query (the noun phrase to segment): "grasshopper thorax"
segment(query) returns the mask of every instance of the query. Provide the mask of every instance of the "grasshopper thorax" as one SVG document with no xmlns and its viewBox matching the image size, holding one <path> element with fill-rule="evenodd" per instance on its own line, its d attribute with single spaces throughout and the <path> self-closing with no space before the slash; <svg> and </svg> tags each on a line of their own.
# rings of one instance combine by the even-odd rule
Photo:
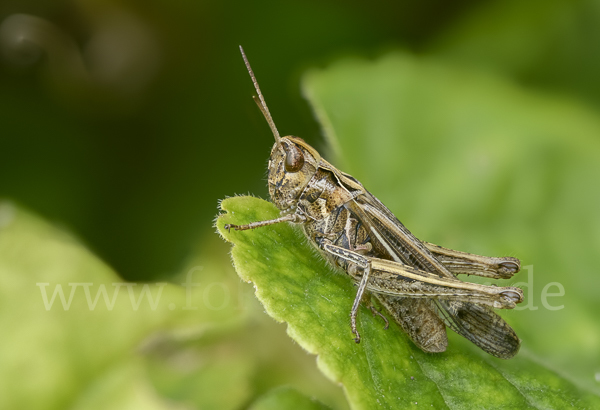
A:
<svg viewBox="0 0 600 410">
<path fill-rule="evenodd" d="M 291 136 L 287 136 L 279 139 L 274 145 L 271 152 L 268 168 L 268 179 L 269 193 L 272 201 L 280 210 L 287 210 L 293 208 L 296 204 L 302 192 L 316 172 L 320 161 L 320 156 L 317 151 L 300 138 Z"/>
</svg>

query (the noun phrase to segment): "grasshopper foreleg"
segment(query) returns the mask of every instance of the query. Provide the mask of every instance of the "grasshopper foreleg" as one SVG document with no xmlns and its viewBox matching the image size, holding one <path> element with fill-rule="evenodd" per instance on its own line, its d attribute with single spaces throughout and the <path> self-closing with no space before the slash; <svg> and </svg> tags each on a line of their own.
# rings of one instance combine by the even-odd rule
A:
<svg viewBox="0 0 600 410">
<path fill-rule="evenodd" d="M 227 229 L 229 233 L 232 228 L 237 231 L 253 229 L 261 227 L 275 224 L 283 222 L 302 223 L 306 221 L 306 217 L 302 215 L 296 213 L 292 213 L 275 219 L 270 220 L 253 222 L 249 224 L 245 225 L 240 225 L 228 224 L 224 225 L 224 229 Z"/>
</svg>

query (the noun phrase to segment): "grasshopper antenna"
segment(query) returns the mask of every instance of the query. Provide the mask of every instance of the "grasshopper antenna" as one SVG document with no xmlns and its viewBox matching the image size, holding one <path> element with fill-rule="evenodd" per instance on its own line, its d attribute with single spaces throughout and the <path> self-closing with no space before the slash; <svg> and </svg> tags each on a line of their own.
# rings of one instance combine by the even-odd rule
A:
<svg viewBox="0 0 600 410">
<path fill-rule="evenodd" d="M 258 94 L 258 99 L 255 95 L 253 98 L 256 103 L 263 114 L 269 125 L 278 144 L 280 143 L 280 135 L 270 113 L 260 89 L 258 83 L 248 60 L 241 45 L 239 47 L 247 69 L 250 75 L 256 90 Z"/>
</svg>

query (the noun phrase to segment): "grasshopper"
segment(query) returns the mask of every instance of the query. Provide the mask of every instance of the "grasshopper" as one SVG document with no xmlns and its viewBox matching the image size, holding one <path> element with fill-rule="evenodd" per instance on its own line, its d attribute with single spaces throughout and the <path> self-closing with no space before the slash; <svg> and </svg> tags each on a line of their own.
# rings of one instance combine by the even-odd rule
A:
<svg viewBox="0 0 600 410">
<path fill-rule="evenodd" d="M 514 331 L 492 308 L 510 309 L 524 300 L 521 288 L 489 286 L 465 282 L 457 278 L 458 274 L 476 275 L 494 279 L 509 278 L 520 270 L 520 260 L 510 257 L 487 257 L 453 250 L 419 240 L 373 195 L 355 178 L 339 170 L 321 157 L 319 153 L 302 139 L 294 136 L 281 137 L 275 125 L 245 53 L 240 45 L 241 54 L 258 95 L 253 97 L 268 123 L 275 138 L 268 165 L 268 187 L 271 200 L 281 211 L 279 218 L 242 225 L 225 224 L 225 229 L 246 230 L 286 222 L 300 225 L 308 239 L 331 265 L 347 274 L 359 288 L 350 313 L 350 327 L 357 344 L 361 341 L 356 322 L 359 307 L 362 301 L 376 314 L 387 320 L 371 303 L 371 295 L 384 307 L 415 344 L 425 352 L 444 352 L 448 344 L 446 326 L 494 356 L 505 359 L 513 357 L 519 350 L 520 340 Z"/>
</svg>

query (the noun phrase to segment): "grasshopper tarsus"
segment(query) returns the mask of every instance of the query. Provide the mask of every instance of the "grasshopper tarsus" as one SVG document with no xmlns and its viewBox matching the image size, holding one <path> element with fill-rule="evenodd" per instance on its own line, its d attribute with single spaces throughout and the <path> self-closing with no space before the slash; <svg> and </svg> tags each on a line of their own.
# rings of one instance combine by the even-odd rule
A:
<svg viewBox="0 0 600 410">
<path fill-rule="evenodd" d="M 356 342 L 355 343 L 359 344 L 361 339 L 359 332 L 354 328 L 352 331 L 355 336 L 355 338 L 353 340 Z"/>
<path fill-rule="evenodd" d="M 361 338 L 360 335 L 360 334 L 357 329 L 356 322 L 356 315 L 352 313 L 351 314 L 351 330 L 352 332 L 355 336 L 354 340 L 356 344 L 360 343 Z"/>
<path fill-rule="evenodd" d="M 518 262 L 510 261 L 505 261 L 500 263 L 499 262 L 499 267 L 504 271 L 507 273 L 513 274 L 519 272 L 520 270 L 520 265 Z"/>
<path fill-rule="evenodd" d="M 521 289 L 512 287 L 514 288 L 509 288 L 501 293 L 502 296 L 511 301 L 514 303 L 521 303 L 523 300 L 523 293 Z"/>
</svg>

